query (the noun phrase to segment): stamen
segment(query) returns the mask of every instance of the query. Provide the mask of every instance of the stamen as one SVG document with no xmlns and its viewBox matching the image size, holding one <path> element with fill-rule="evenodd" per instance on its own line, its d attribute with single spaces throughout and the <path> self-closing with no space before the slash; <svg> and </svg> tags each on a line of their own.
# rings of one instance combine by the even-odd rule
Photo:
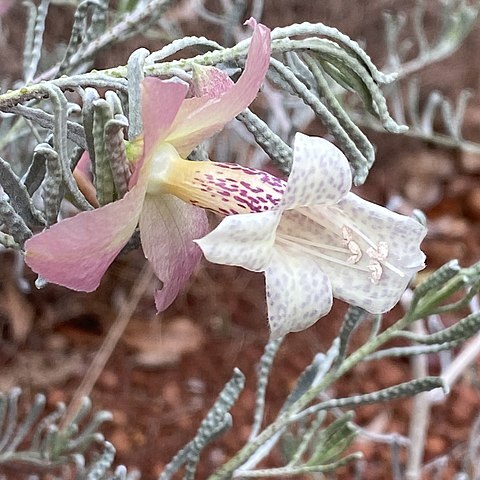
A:
<svg viewBox="0 0 480 480">
<path fill-rule="evenodd" d="M 344 240 L 344 243 L 352 254 L 348 259 L 348 262 L 354 264 L 359 262 L 363 255 L 362 251 L 360 247 L 352 238 L 351 232 L 348 228 L 344 227 L 342 229 L 342 236 Z"/>
<path fill-rule="evenodd" d="M 380 262 L 387 268 L 401 277 L 405 277 L 405 273 L 403 272 L 385 259 L 388 255 L 388 245 L 384 242 L 379 242 L 377 246 L 374 242 L 373 242 L 347 218 L 345 214 L 338 208 L 333 207 L 329 207 L 331 211 L 335 210 L 335 211 L 343 220 L 343 227 L 341 228 L 347 227 L 361 238 L 372 248 L 375 253 L 374 255 L 379 257 L 375 259 Z M 372 250 L 368 249 L 367 254 L 372 251 Z M 369 253 L 372 259 L 376 257 L 372 257 Z M 384 253 L 386 255 L 383 257 Z M 380 255 L 382 257 L 380 260 Z"/>
<path fill-rule="evenodd" d="M 328 250 L 344 253 L 350 253 L 350 251 L 344 248 L 330 245 L 326 244 L 322 244 L 314 241 L 302 238 L 292 236 L 285 234 L 277 234 L 277 238 L 283 238 L 289 240 L 293 242 L 311 246 L 323 249 Z"/>
<path fill-rule="evenodd" d="M 349 230 L 352 231 L 365 241 L 371 248 L 377 249 L 377 245 L 369 239 L 370 238 L 366 235 L 353 224 L 350 221 L 341 210 L 337 208 L 331 207 L 331 210 L 335 210 L 337 214 L 339 214 L 342 218 L 342 229 L 348 227 Z"/>
<path fill-rule="evenodd" d="M 316 257 L 351 268 L 362 271 L 368 272 L 370 269 L 356 265 L 349 264 L 348 261 L 343 261 L 339 259 L 325 255 L 315 250 L 310 249 L 303 245 L 298 243 L 296 238 L 294 242 L 285 238 L 280 238 L 277 236 L 278 242 L 293 246 L 298 249 Z"/>
<path fill-rule="evenodd" d="M 367 252 L 366 252 L 369 257 L 381 262 L 385 261 L 388 255 L 388 246 L 386 242 L 379 242 L 377 247 L 376 249 L 372 248 L 367 249 Z"/>
<path fill-rule="evenodd" d="M 352 255 L 348 258 L 348 262 L 353 264 L 358 263 L 361 259 L 363 255 L 359 245 L 355 242 L 354 241 L 350 241 L 347 245 L 349 250 Z"/>
<path fill-rule="evenodd" d="M 385 259 L 388 255 L 388 246 L 386 242 L 379 242 L 377 246 L 372 240 L 354 225 L 338 207 L 328 206 L 328 212 L 332 215 L 328 218 L 324 216 L 316 216 L 307 208 L 302 208 L 297 211 L 315 223 L 323 227 L 335 235 L 342 237 L 347 247 L 352 254 L 349 258 L 350 265 L 359 262 L 362 255 L 362 251 L 358 243 L 352 240 L 352 231 L 370 246 L 366 253 L 379 264 L 383 264 L 387 268 L 402 278 L 405 277 L 405 273 Z M 371 264 L 377 273 L 372 274 L 372 280 L 378 278 L 375 282 L 378 282 L 383 272 L 379 272 L 380 277 L 378 277 L 378 265 Z M 342 232 L 340 236 L 339 230 Z"/>
<path fill-rule="evenodd" d="M 351 230 L 345 227 L 343 227 L 342 230 L 342 236 L 345 243 L 345 244 L 349 244 L 347 243 L 353 240 L 352 239 Z"/>
<path fill-rule="evenodd" d="M 379 242 L 378 247 L 376 248 L 369 248 L 366 252 L 368 256 L 378 262 L 382 263 L 386 267 L 403 278 L 406 275 L 402 271 L 386 260 L 388 253 L 388 245 L 384 242 Z"/>
</svg>

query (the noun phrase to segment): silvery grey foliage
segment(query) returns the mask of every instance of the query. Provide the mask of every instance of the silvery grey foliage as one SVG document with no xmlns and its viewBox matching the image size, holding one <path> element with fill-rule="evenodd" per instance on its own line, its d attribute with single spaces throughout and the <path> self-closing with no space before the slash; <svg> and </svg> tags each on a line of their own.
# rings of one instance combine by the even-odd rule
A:
<svg viewBox="0 0 480 480">
<path fill-rule="evenodd" d="M 14 388 L 8 394 L 0 393 L 0 418 L 2 426 L 0 433 L 0 465 L 14 465 L 20 463 L 30 465 L 34 467 L 50 468 L 79 462 L 79 457 L 94 444 L 104 442 L 102 434 L 97 431 L 103 423 L 111 419 L 111 413 L 104 411 L 98 412 L 80 429 L 91 409 L 91 402 L 86 397 L 83 401 L 82 407 L 76 416 L 62 425 L 66 411 L 66 406 L 60 402 L 52 413 L 45 415 L 44 411 L 46 400 L 45 396 L 41 394 L 36 395 L 32 405 L 23 420 L 19 413 L 19 400 L 22 391 L 18 388 Z M 80 462 L 85 463 L 84 459 Z"/>
<path fill-rule="evenodd" d="M 414 76 L 423 69 L 450 56 L 457 50 L 476 24 L 480 8 L 480 4 L 477 0 L 470 2 L 462 0 L 446 0 L 439 3 L 440 12 L 438 16 L 440 24 L 433 39 L 429 40 L 426 34 L 425 16 L 427 4 L 424 0 L 416 0 L 413 16 L 409 19 L 403 12 L 397 13 L 390 11 L 384 13 L 386 36 L 386 43 L 387 56 L 384 69 L 396 73 L 397 77 L 385 90 L 392 112 L 392 116 L 398 123 L 408 125 L 409 129 L 404 134 L 443 146 L 458 148 L 465 151 L 480 153 L 480 144 L 464 139 L 461 132 L 468 100 L 473 94 L 468 90 L 463 90 L 453 102 L 438 91 L 431 91 L 427 96 L 427 102 L 420 102 L 419 92 L 420 84 L 418 78 Z M 366 118 L 356 110 L 351 113 L 356 122 L 379 131 L 383 130 L 381 124 L 372 117 Z M 413 37 L 404 38 L 403 33 L 408 22 L 413 27 Z M 437 119 L 441 119 L 444 131 L 438 131 L 435 126 Z M 401 90 L 406 86 L 406 94 Z"/>
<path fill-rule="evenodd" d="M 3 231 L 2 232 L 1 240 L 3 245 L 8 248 L 21 248 L 26 240 L 32 235 L 32 233 L 21 216 L 17 213 L 9 200 L 3 196 L 0 199 L 0 220 Z"/>
<path fill-rule="evenodd" d="M 103 205 L 125 195 L 129 174 L 124 140 L 133 141 L 141 130 L 141 118 L 139 109 L 140 81 L 146 75 L 176 76 L 188 81 L 193 64 L 218 65 L 224 68 L 244 63 L 249 40 L 243 40 L 233 47 L 226 48 L 202 38 L 192 37 L 176 41 L 159 51 L 151 54 L 145 49 L 138 50 L 131 55 L 128 65 L 97 72 L 79 74 L 101 48 L 119 39 L 119 32 L 133 32 L 132 25 L 147 18 L 148 12 L 156 11 L 149 21 L 159 17 L 168 5 L 167 1 L 137 2 L 110 26 L 105 24 L 106 1 L 102 0 L 86 0 L 78 4 L 71 37 L 62 62 L 42 73 L 37 72 L 39 63 L 36 59 L 41 49 L 45 16 L 48 11 L 48 2 L 41 2 L 38 9 L 30 5 L 32 20 L 24 54 L 26 77 L 33 83 L 0 95 L 0 110 L 17 116 L 16 125 L 27 121 L 42 145 L 33 150 L 33 161 L 24 179 L 24 186 L 31 197 L 41 185 L 43 215 L 48 226 L 58 220 L 62 198 L 66 198 L 81 210 L 91 209 L 92 205 L 79 188 L 72 172 L 80 157 L 81 149 L 87 149 L 91 161 L 93 178 L 98 204 Z M 329 27 L 305 23 L 272 30 L 272 51 L 279 56 L 293 55 L 306 71 L 312 71 L 308 80 L 316 82 L 316 94 L 304 83 L 305 79 L 280 60 L 273 59 L 269 77 L 282 88 L 298 96 L 313 109 L 350 157 L 356 183 L 363 183 L 375 157 L 373 147 L 336 101 L 322 72 L 327 72 L 331 79 L 344 85 L 349 78 L 358 77 L 361 81 L 349 86 L 365 101 L 366 108 L 377 116 L 387 129 L 399 129 L 388 114 L 384 98 L 377 84 L 389 82 L 394 78 L 378 71 L 364 51 L 352 39 Z M 268 127 L 262 119 L 249 110 L 239 116 L 258 143 L 284 171 L 288 171 L 292 155 L 291 147 Z M 5 224 L 17 233 L 3 231 L 3 244 L 22 246 L 36 222 L 4 203 Z M 214 50 L 197 56 L 180 60 L 163 61 L 170 55 L 193 45 L 200 45 Z M 66 95 L 67 89 L 80 93 L 81 106 L 76 108 Z M 71 75 L 38 83 L 38 79 L 49 79 L 63 72 Z M 98 88 L 106 88 L 106 93 L 99 93 Z M 47 136 L 50 151 L 44 146 Z"/>
<path fill-rule="evenodd" d="M 254 415 L 252 428 L 250 434 L 250 439 L 254 439 L 260 430 L 264 418 L 265 400 L 266 391 L 268 383 L 268 377 L 270 373 L 274 359 L 283 340 L 283 337 L 278 339 L 270 340 L 265 347 L 264 352 L 259 362 L 258 367 L 255 410 Z"/>
<path fill-rule="evenodd" d="M 283 171 L 287 173 L 290 171 L 291 165 L 293 158 L 293 149 L 285 143 L 278 135 L 271 131 L 267 124 L 249 109 L 247 109 L 236 117 L 243 123 L 248 131 L 252 134 L 256 142 L 264 151 L 279 167 Z"/>
<path fill-rule="evenodd" d="M 93 106 L 94 110 L 93 125 L 93 131 L 95 151 L 95 168 L 94 175 L 98 201 L 101 206 L 110 203 L 114 200 L 114 184 L 112 171 L 107 152 L 107 145 L 105 141 L 106 124 L 113 120 L 113 110 L 108 102 L 102 98 L 94 102 Z"/>
<path fill-rule="evenodd" d="M 120 0 L 115 11 L 107 0 L 76 1 L 72 32 L 61 61 L 39 72 L 48 0 L 24 2 L 28 15 L 23 61 L 23 83 L 0 95 L 0 110 L 6 126 L 0 139 L 0 244 L 19 251 L 34 230 L 57 222 L 66 198 L 80 211 L 94 207 L 77 183 L 74 171 L 84 151 L 89 155 L 97 202 L 102 206 L 125 195 L 129 179 L 128 147 L 142 132 L 140 80 L 150 75 L 190 82 L 194 65 L 216 66 L 234 75 L 245 62 L 249 39 L 236 42 L 246 1 L 222 0 L 223 15 L 208 12 L 200 3 L 198 14 L 224 28 L 224 45 L 195 35 L 174 40 L 154 53 L 142 48 L 131 53 L 128 64 L 99 71 L 88 71 L 99 51 L 156 23 L 162 28 L 161 18 L 172 0 Z M 276 109 L 256 114 L 248 109 L 237 117 L 249 133 L 248 142 L 263 149 L 275 165 L 288 174 L 292 159 L 291 138 L 300 125 L 317 117 L 350 159 L 356 185 L 364 182 L 375 159 L 375 149 L 360 128 L 365 124 L 390 133 L 413 135 L 446 145 L 480 151 L 480 147 L 462 139 L 461 128 L 469 93 L 462 92 L 454 104 L 433 91 L 421 110 L 418 83 L 410 75 L 454 52 L 473 26 L 480 4 L 444 0 L 438 37 L 430 43 L 424 33 L 424 3 L 419 1 L 413 18 L 418 57 L 407 59 L 408 48 L 399 41 L 404 21 L 402 16 L 387 16 L 387 73 L 380 72 L 360 45 L 333 27 L 308 22 L 272 29 L 272 57 L 264 94 L 268 107 L 276 100 L 293 120 L 274 131 Z M 343 398 L 325 398 L 359 363 L 387 357 L 419 355 L 449 350 L 477 334 L 480 327 L 478 308 L 450 327 L 420 335 L 407 330 L 416 321 L 464 307 L 477 298 L 480 287 L 480 263 L 464 269 L 453 259 L 419 284 L 404 315 L 385 326 L 381 315 L 374 316 L 369 334 L 361 346 L 351 346 L 352 333 L 364 327 L 366 312 L 350 306 L 338 336 L 324 353 L 317 353 L 302 373 L 274 420 L 265 426 L 264 412 L 269 378 L 275 374 L 274 361 L 283 340 L 269 341 L 259 362 L 256 401 L 249 441 L 212 475 L 210 479 L 276 477 L 333 471 L 349 462 L 359 463 L 361 454 L 345 452 L 356 437 L 370 434 L 354 422 L 354 411 L 344 411 L 365 404 L 386 401 L 449 386 L 443 376 L 418 378 L 374 392 L 363 392 Z M 115 450 L 97 431 L 110 414 L 98 412 L 82 430 L 78 428 L 91 408 L 87 400 L 76 417 L 63 425 L 66 407 L 60 404 L 54 412 L 43 417 L 45 397 L 38 395 L 23 421 L 18 414 L 19 389 L 0 397 L 0 463 L 20 461 L 49 467 L 64 462 L 75 466 L 79 480 L 131 479 L 122 465 L 112 472 Z M 184 479 L 194 480 L 201 455 L 210 442 L 232 427 L 231 406 L 237 401 L 246 380 L 237 369 L 191 440 L 170 462 L 159 479 L 166 480 L 183 468 Z M 261 461 L 277 446 L 284 453 L 284 466 L 262 469 Z M 478 424 L 468 448 L 472 464 L 478 457 Z M 387 435 L 389 443 L 395 458 L 408 441 Z M 89 465 L 83 454 L 95 444 L 102 446 L 97 458 Z M 447 134 L 437 134 L 432 126 L 439 111 L 444 121 Z M 408 346 L 384 348 L 394 337 L 408 341 Z M 406 100 L 401 95 L 400 80 L 409 81 Z M 203 53 L 171 61 L 194 48 Z M 260 17 L 263 1 L 256 0 L 251 7 Z M 197 160 L 206 157 L 203 145 L 193 156 Z M 400 462 L 393 460 L 393 472 L 403 474 Z M 21 135 L 24 151 L 13 145 Z M 126 249 L 138 247 L 138 234 Z M 359 101 L 350 108 L 352 96 Z M 26 441 L 28 449 L 18 449 Z"/>
<path fill-rule="evenodd" d="M 61 74 L 71 73 L 73 69 L 74 63 L 72 59 L 77 52 L 86 49 L 88 45 L 102 34 L 106 26 L 106 21 L 108 4 L 108 0 L 87 0 L 80 2 L 74 15 L 74 22 L 69 42 L 63 58 L 58 67 L 58 73 Z M 91 59 L 86 57 L 86 64 L 84 68 L 88 65 Z M 90 20 L 87 19 L 90 12 Z"/>
<path fill-rule="evenodd" d="M 367 317 L 367 312 L 362 309 L 358 307 L 353 306 L 349 306 L 348 310 L 344 317 L 341 328 L 339 334 L 339 338 L 340 342 L 338 355 L 336 361 L 337 363 L 342 361 L 345 357 L 350 340 L 352 334 L 363 321 Z"/>
<path fill-rule="evenodd" d="M 59 165 L 57 152 L 47 143 L 39 144 L 35 149 L 36 153 L 43 156 L 46 168 L 44 180 L 42 184 L 42 198 L 43 198 L 45 214 L 48 226 L 56 223 L 60 208 L 64 192 L 63 184 L 63 177 L 61 169 Z"/>
<path fill-rule="evenodd" d="M 232 419 L 229 411 L 233 405 L 237 400 L 240 393 L 244 387 L 245 378 L 241 370 L 235 369 L 232 378 L 225 386 L 214 405 L 207 414 L 201 424 L 194 439 L 191 441 L 181 450 L 177 454 L 165 468 L 159 480 L 169 480 L 185 463 L 185 479 L 194 479 L 195 473 L 201 452 L 205 447 L 209 443 L 224 432 L 231 427 Z"/>
<path fill-rule="evenodd" d="M 9 163 L 8 163 L 0 157 L 0 184 L 7 195 L 8 195 L 10 202 L 16 211 L 25 221 L 31 225 L 41 226 L 45 224 L 45 220 L 41 212 L 36 209 L 27 189 L 18 177 L 13 171 Z"/>
<path fill-rule="evenodd" d="M 309 464 L 282 467 L 268 470 L 256 469 L 257 460 L 265 455 L 257 455 L 268 446 L 267 454 L 278 441 L 288 441 L 290 428 L 300 422 L 296 428 L 303 428 L 307 439 L 313 434 L 308 429 L 315 427 L 322 431 L 320 426 L 325 418 L 317 416 L 322 411 L 347 407 L 351 408 L 366 403 L 375 403 L 429 391 L 438 387 L 448 390 L 449 385 L 445 385 L 443 377 L 426 377 L 413 380 L 378 391 L 344 398 L 335 398 L 319 402 L 314 400 L 353 366 L 360 362 L 395 354 L 408 355 L 451 348 L 479 331 L 478 312 L 471 314 L 457 324 L 427 337 L 433 340 L 431 344 L 383 350 L 379 349 L 385 342 L 397 336 L 406 337 L 414 342 L 419 341 L 423 343 L 424 338 L 409 335 L 404 329 L 417 319 L 424 318 L 437 308 L 462 291 L 467 295 L 472 287 L 477 288 L 480 272 L 480 262 L 469 268 L 458 268 L 458 262 L 450 262 L 424 281 L 417 296 L 403 318 L 399 320 L 389 327 L 370 336 L 362 346 L 352 352 L 347 351 L 339 357 L 339 347 L 331 348 L 332 358 L 325 364 L 326 368 L 319 374 L 319 364 L 317 359 L 304 371 L 294 392 L 277 419 L 262 431 L 231 460 L 214 474 L 211 479 L 229 478 L 232 473 L 234 477 L 249 477 L 272 476 L 320 471 L 327 465 L 316 465 L 320 470 L 313 470 Z M 344 330 L 348 333 L 361 317 L 361 311 L 350 311 L 347 315 Z M 439 285 L 439 278 L 444 279 Z M 334 363 L 335 358 L 339 358 L 338 362 Z M 361 430 L 357 430 L 357 434 L 361 434 Z M 395 468 L 399 468 L 398 462 Z"/>
</svg>

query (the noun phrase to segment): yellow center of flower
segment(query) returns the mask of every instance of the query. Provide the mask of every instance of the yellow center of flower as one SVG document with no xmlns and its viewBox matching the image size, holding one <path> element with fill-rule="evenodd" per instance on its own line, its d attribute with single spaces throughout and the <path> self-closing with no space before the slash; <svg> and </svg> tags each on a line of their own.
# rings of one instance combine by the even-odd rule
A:
<svg viewBox="0 0 480 480">
<path fill-rule="evenodd" d="M 165 194 L 172 194 L 186 202 L 215 212 L 224 215 L 247 213 L 266 211 L 274 208 L 279 204 L 285 190 L 286 182 L 264 171 L 252 169 L 234 164 L 205 161 L 191 161 L 183 159 L 171 144 L 163 143 L 155 151 L 155 155 L 152 161 L 147 193 L 152 195 Z"/>
</svg>

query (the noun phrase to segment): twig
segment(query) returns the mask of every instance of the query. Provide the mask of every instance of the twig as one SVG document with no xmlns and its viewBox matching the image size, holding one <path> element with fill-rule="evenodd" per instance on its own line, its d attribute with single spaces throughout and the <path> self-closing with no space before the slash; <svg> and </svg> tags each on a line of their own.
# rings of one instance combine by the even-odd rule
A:
<svg viewBox="0 0 480 480">
<path fill-rule="evenodd" d="M 409 434 L 410 442 L 408 460 L 405 475 L 406 480 L 416 480 L 420 479 L 422 465 L 424 452 L 425 441 L 429 423 L 431 403 L 428 400 L 429 392 L 424 392 L 414 397 L 413 402 L 412 415 L 410 419 Z M 413 372 L 415 378 L 423 378 L 428 375 L 428 363 L 426 355 L 413 356 L 411 360 Z M 423 322 L 423 320 L 418 320 L 411 327 L 415 334 L 426 334 Z"/>
<path fill-rule="evenodd" d="M 131 292 L 129 301 L 125 302 L 122 306 L 115 321 L 109 331 L 101 347 L 95 356 L 83 380 L 74 395 L 62 423 L 62 428 L 69 424 L 78 412 L 82 402 L 82 398 L 89 395 L 116 346 L 139 302 L 142 297 L 151 284 L 153 273 L 148 263 L 145 264 Z"/>
<path fill-rule="evenodd" d="M 446 387 L 450 388 L 454 385 L 458 378 L 465 370 L 480 354 L 480 333 L 478 333 L 467 342 L 462 350 L 451 363 L 441 376 Z M 433 390 L 429 395 L 429 401 L 433 403 L 437 403 L 443 399 L 444 395 L 437 390 Z M 470 308 L 472 312 L 479 311 L 479 302 L 477 297 L 474 297 L 470 303 Z"/>
<path fill-rule="evenodd" d="M 480 334 L 478 334 L 471 339 L 460 353 L 441 376 L 444 380 L 445 384 L 450 387 L 456 382 L 458 378 L 473 361 L 477 358 L 480 353 Z"/>
<path fill-rule="evenodd" d="M 96 53 L 112 44 L 119 39 L 123 41 L 132 36 L 140 30 L 140 26 L 144 25 L 147 21 L 149 25 L 154 22 L 170 7 L 172 0 L 152 0 L 147 4 L 139 7 L 123 17 L 120 21 L 109 28 L 101 35 L 89 43 L 86 47 L 79 50 L 69 60 L 68 67 L 72 69 L 76 67 L 85 61 L 93 58 Z M 36 83 L 42 80 L 48 80 L 54 78 L 58 73 L 61 63 L 58 63 L 47 71 L 38 76 L 33 82 Z"/>
</svg>

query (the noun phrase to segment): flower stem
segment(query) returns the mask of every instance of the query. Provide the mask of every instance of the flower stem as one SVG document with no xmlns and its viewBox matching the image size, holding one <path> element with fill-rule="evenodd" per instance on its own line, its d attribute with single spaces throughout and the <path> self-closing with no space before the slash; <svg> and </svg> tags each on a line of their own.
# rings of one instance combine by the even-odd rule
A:
<svg viewBox="0 0 480 480">
<path fill-rule="evenodd" d="M 382 333 L 369 341 L 342 362 L 337 370 L 333 370 L 326 374 L 321 382 L 306 392 L 287 410 L 281 415 L 271 424 L 251 443 L 247 443 L 238 453 L 211 476 L 210 475 L 209 480 L 217 480 L 229 478 L 234 470 L 240 467 L 258 448 L 272 437 L 277 432 L 290 423 L 292 416 L 302 410 L 323 391 L 331 385 L 348 371 L 363 360 L 367 356 L 372 353 L 389 340 L 394 337 L 396 332 L 402 329 L 411 322 L 411 316 L 408 314 Z"/>
<path fill-rule="evenodd" d="M 295 414 L 302 410 L 315 399 L 318 395 L 369 355 L 376 351 L 379 347 L 393 338 L 402 330 L 414 321 L 427 316 L 442 302 L 468 283 L 470 277 L 478 272 L 473 267 L 461 271 L 441 288 L 433 291 L 417 301 L 403 317 L 383 332 L 367 341 L 364 345 L 350 355 L 335 369 L 326 374 L 321 382 L 306 392 L 287 410 L 282 414 L 271 424 L 252 442 L 245 445 L 236 455 L 210 476 L 208 480 L 217 480 L 230 478 L 233 472 L 244 464 L 256 450 L 280 430 L 288 425 Z"/>
</svg>

